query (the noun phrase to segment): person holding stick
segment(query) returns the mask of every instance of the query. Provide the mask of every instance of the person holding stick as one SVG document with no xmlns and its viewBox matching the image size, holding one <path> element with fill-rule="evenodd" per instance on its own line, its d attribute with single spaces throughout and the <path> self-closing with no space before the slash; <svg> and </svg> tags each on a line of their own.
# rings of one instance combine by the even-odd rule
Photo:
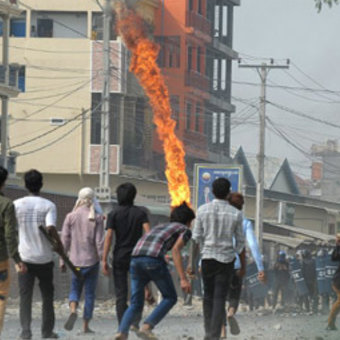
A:
<svg viewBox="0 0 340 340">
<path fill-rule="evenodd" d="M 19 238 L 19 253 L 22 260 L 27 268 L 27 272 L 18 276 L 19 285 L 20 305 L 20 321 L 22 330 L 20 336 L 21 339 L 31 339 L 32 301 L 34 282 L 36 278 L 39 280 L 39 286 L 42 297 L 42 338 L 58 338 L 58 334 L 53 331 L 55 323 L 55 317 L 53 301 L 54 297 L 53 272 L 54 263 L 53 260 L 53 247 L 40 231 L 39 226 L 44 226 L 51 237 L 55 239 L 58 247 L 63 248 L 60 238 L 56 229 L 56 207 L 54 203 L 40 196 L 40 191 L 43 185 L 43 175 L 37 170 L 33 169 L 26 172 L 24 176 L 25 186 L 30 194 L 14 201 L 15 208 L 18 222 Z"/>
</svg>

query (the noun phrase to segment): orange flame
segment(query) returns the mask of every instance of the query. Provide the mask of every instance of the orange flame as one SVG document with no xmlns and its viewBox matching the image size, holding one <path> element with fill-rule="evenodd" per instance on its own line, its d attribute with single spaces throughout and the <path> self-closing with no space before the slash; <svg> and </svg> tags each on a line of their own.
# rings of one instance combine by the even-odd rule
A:
<svg viewBox="0 0 340 340">
<path fill-rule="evenodd" d="M 159 46 L 147 38 L 144 21 L 133 11 L 126 8 L 119 2 L 116 11 L 118 15 L 118 22 L 117 27 L 127 47 L 132 52 L 130 71 L 135 74 L 149 99 L 154 113 L 153 120 L 157 127 L 157 132 L 160 139 L 163 143 L 163 147 L 165 155 L 166 165 L 165 175 L 168 181 L 168 188 L 171 199 L 171 206 L 177 206 L 184 202 L 190 203 L 190 192 L 189 181 L 186 173 L 185 154 L 183 143 L 177 137 L 174 131 L 176 123 L 171 117 L 172 112 L 170 103 L 168 90 L 156 60 L 159 52 Z"/>
</svg>

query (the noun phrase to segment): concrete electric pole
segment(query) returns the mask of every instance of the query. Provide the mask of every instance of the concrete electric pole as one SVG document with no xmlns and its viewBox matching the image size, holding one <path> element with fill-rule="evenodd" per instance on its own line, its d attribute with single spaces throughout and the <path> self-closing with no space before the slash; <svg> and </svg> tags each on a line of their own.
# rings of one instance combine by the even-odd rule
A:
<svg viewBox="0 0 340 340">
<path fill-rule="evenodd" d="M 105 4 L 103 10 L 103 84 L 102 99 L 101 122 L 101 145 L 100 168 L 99 186 L 96 190 L 96 194 L 99 201 L 102 205 L 105 213 L 107 213 L 110 207 L 111 197 L 111 191 L 109 182 L 110 172 L 110 76 L 111 72 L 110 57 L 110 43 L 111 21 L 112 16 L 111 1 L 109 0 L 105 0 Z"/>
<path fill-rule="evenodd" d="M 246 64 L 239 64 L 239 68 L 255 68 L 258 72 L 260 76 L 261 80 L 261 85 L 260 108 L 259 115 L 260 121 L 259 142 L 259 146 L 257 158 L 258 164 L 258 169 L 256 191 L 256 206 L 255 227 L 255 231 L 259 246 L 262 251 L 263 235 L 263 212 L 264 190 L 264 177 L 265 155 L 265 131 L 266 109 L 266 82 L 268 74 L 271 69 L 289 69 L 289 60 L 287 60 L 287 65 L 273 65 L 273 60 L 271 60 L 271 64 L 269 65 L 265 63 L 252 65 Z"/>
<path fill-rule="evenodd" d="M 2 165 L 7 169 L 7 160 L 8 138 L 8 99 L 7 95 L 2 97 L 1 118 L 1 149 Z M 4 71 L 5 78 L 4 80 L 4 84 L 9 85 L 9 20 L 10 20 L 8 15 L 2 17 L 3 21 L 3 43 L 2 60 L 2 64 Z"/>
</svg>

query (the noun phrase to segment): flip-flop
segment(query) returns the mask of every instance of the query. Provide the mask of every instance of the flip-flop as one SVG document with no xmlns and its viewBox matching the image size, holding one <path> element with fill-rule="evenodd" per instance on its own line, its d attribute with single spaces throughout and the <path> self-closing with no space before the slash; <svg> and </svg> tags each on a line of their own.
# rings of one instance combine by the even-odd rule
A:
<svg viewBox="0 0 340 340">
<path fill-rule="evenodd" d="M 240 329 L 237 321 L 235 318 L 236 317 L 231 316 L 227 318 L 229 326 L 230 326 L 230 331 L 232 335 L 238 335 L 240 333 Z"/>
<path fill-rule="evenodd" d="M 77 314 L 75 313 L 71 313 L 68 318 L 64 325 L 64 328 L 69 331 L 71 331 L 73 329 L 75 322 L 77 318 Z"/>
</svg>

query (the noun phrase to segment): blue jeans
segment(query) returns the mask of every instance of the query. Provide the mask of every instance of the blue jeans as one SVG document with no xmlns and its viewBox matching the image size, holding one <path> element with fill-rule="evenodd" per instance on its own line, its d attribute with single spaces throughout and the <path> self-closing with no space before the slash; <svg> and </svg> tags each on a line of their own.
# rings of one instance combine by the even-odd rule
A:
<svg viewBox="0 0 340 340">
<path fill-rule="evenodd" d="M 84 285 L 85 287 L 85 303 L 83 317 L 84 320 L 88 320 L 92 319 L 95 297 L 96 288 L 99 272 L 99 262 L 94 265 L 89 267 L 80 267 L 80 271 L 84 278 L 84 280 L 78 279 L 72 272 L 71 290 L 69 296 L 69 302 L 75 302 L 79 303 L 80 298 L 82 291 Z"/>
<path fill-rule="evenodd" d="M 139 314 L 141 314 L 144 306 L 144 287 L 151 281 L 153 281 L 161 293 L 163 298 L 161 302 L 153 311 L 149 317 L 143 323 L 150 325 L 152 328 L 161 321 L 170 310 L 177 303 L 177 295 L 170 273 L 164 260 L 160 258 L 146 257 L 136 257 L 132 258 L 130 266 L 131 284 L 131 300 L 129 308 L 125 312 L 119 327 L 119 332 L 121 333 L 128 334 L 130 326 Z"/>
</svg>

